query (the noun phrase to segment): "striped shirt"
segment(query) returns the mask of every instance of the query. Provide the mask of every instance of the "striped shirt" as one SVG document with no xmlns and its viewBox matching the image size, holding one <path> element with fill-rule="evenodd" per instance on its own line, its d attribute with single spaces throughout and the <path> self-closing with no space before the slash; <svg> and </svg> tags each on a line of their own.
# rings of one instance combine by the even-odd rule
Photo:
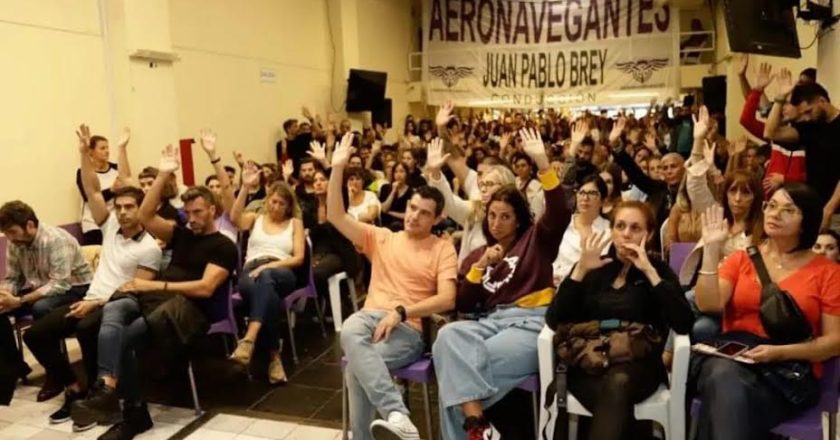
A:
<svg viewBox="0 0 840 440">
<path fill-rule="evenodd" d="M 7 247 L 6 275 L 0 284 L 0 290 L 6 290 L 16 295 L 22 290 L 30 288 L 34 290 L 44 287 L 43 292 L 45 296 L 64 294 L 72 287 L 91 284 L 93 272 L 84 258 L 77 240 L 68 232 L 60 228 L 40 223 L 33 242 L 29 245 L 18 245 L 9 241 Z"/>
</svg>

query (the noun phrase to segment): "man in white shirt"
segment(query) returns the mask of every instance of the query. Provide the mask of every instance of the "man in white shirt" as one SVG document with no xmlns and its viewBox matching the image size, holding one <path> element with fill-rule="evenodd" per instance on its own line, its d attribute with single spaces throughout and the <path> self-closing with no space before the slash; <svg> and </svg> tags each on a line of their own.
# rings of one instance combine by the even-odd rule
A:
<svg viewBox="0 0 840 440">
<path fill-rule="evenodd" d="M 75 333 L 81 348 L 87 378 L 89 383 L 96 379 L 97 363 L 97 341 L 102 315 L 102 307 L 119 287 L 134 278 L 153 279 L 159 269 L 161 252 L 154 239 L 142 226 L 139 216 L 139 208 L 145 195 L 139 188 L 125 187 L 114 191 L 114 211 L 110 213 L 100 189 L 92 163 L 82 150 L 81 179 L 93 219 L 102 230 L 103 239 L 98 266 L 86 295 L 82 300 L 56 309 L 34 323 L 23 337 L 27 345 L 44 368 L 49 378 L 65 389 L 65 403 L 59 410 L 49 416 L 50 423 L 61 423 L 70 419 L 70 404 L 74 401 L 83 398 L 86 393 L 70 367 L 67 357 L 60 349 L 60 341 Z"/>
</svg>

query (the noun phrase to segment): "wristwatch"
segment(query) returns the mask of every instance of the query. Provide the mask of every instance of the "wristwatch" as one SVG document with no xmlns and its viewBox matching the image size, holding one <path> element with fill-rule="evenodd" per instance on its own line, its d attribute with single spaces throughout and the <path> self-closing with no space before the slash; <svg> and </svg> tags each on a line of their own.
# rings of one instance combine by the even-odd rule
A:
<svg viewBox="0 0 840 440">
<path fill-rule="evenodd" d="M 402 322 L 406 321 L 407 317 L 407 313 L 405 307 L 401 305 L 400 305 L 395 308 L 395 310 L 400 316 L 401 322 Z"/>
</svg>

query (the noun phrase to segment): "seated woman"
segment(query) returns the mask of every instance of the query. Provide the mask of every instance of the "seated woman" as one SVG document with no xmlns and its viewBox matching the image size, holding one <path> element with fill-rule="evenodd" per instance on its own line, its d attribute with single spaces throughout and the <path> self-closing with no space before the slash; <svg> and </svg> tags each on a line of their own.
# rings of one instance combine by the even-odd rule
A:
<svg viewBox="0 0 840 440">
<path fill-rule="evenodd" d="M 708 209 L 703 218 L 703 260 L 696 288 L 697 307 L 704 312 L 723 312 L 723 334 L 719 339 L 726 340 L 727 336 L 752 337 L 766 342 L 747 351 L 744 355 L 759 364 L 783 361 L 809 361 L 816 376 L 821 374 L 822 361 L 840 355 L 840 270 L 837 265 L 811 251 L 817 237 L 823 209 L 818 194 L 806 186 L 797 182 L 784 185 L 772 195 L 764 210 L 764 230 L 768 239 L 758 247 L 771 279 L 791 295 L 810 325 L 813 338 L 805 342 L 781 345 L 769 339 L 760 315 L 761 285 L 751 259 L 745 251 L 736 251 L 720 264 L 723 247 L 730 233 L 720 207 L 714 206 Z M 698 438 L 721 440 L 766 438 L 772 428 L 805 409 L 790 402 L 752 367 L 733 360 L 709 356 L 697 360 L 696 392 L 702 403 L 698 424 Z"/>
<path fill-rule="evenodd" d="M 603 233 L 609 230 L 610 224 L 608 220 L 601 216 L 603 202 L 606 198 L 608 193 L 607 187 L 603 180 L 596 175 L 590 175 L 584 179 L 576 194 L 576 211 L 564 233 L 557 256 L 552 265 L 553 271 L 554 285 L 559 285 L 562 281 L 571 271 L 575 263 L 579 260 L 581 250 L 580 246 L 581 238 L 586 237 L 594 233 Z"/>
<path fill-rule="evenodd" d="M 249 321 L 245 335 L 239 342 L 230 359 L 244 365 L 249 365 L 259 335 L 270 356 L 269 381 L 273 384 L 286 381 L 286 376 L 280 356 L 279 345 L 279 320 L 281 308 L 280 300 L 295 290 L 297 280 L 294 270 L 303 264 L 305 257 L 305 234 L 294 192 L 285 182 L 276 182 L 268 188 L 264 206 L 264 214 L 244 212 L 249 190 L 259 185 L 260 171 L 252 166 L 243 171 L 243 184 L 246 189 L 240 192 L 231 211 L 231 219 L 240 231 L 250 231 L 245 262 L 239 278 L 239 289 L 249 306 Z"/>
<path fill-rule="evenodd" d="M 382 225 L 396 232 L 403 230 L 403 224 L 407 205 L 414 192 L 412 187 L 407 184 L 408 172 L 406 166 L 402 163 L 397 163 L 392 166 L 390 173 L 390 183 L 383 185 L 380 191 L 381 208 L 382 212 Z"/>
<path fill-rule="evenodd" d="M 379 220 L 380 212 L 380 203 L 374 192 L 364 190 L 364 181 L 363 170 L 360 168 L 348 168 L 345 173 L 345 177 L 347 194 L 347 212 L 358 221 L 365 223 L 373 224 Z"/>
<path fill-rule="evenodd" d="M 622 193 L 621 189 L 622 179 L 622 171 L 620 167 L 614 163 L 610 163 L 598 174 L 607 186 L 607 195 L 603 200 L 601 211 L 601 214 L 604 218 L 609 219 L 614 208 L 616 206 L 622 201 Z"/>
<path fill-rule="evenodd" d="M 312 269 L 316 289 L 323 298 L 328 298 L 328 278 L 340 272 L 346 272 L 350 278 L 354 278 L 361 268 L 361 261 L 351 242 L 342 235 L 326 220 L 326 201 L 328 177 L 323 170 L 316 170 L 313 180 L 314 197 L 303 199 L 300 204 L 302 212 L 304 225 L 309 234 L 312 245 Z"/>
<path fill-rule="evenodd" d="M 620 203 L 614 210 L 610 233 L 612 244 L 607 257 L 602 256 L 602 250 L 609 242 L 606 233 L 596 233 L 582 239 L 580 258 L 569 276 L 559 286 L 555 297 L 546 315 L 546 324 L 553 329 L 560 323 L 575 323 L 596 320 L 619 320 L 651 325 L 664 341 L 670 330 L 685 335 L 690 329 L 694 319 L 690 308 L 676 277 L 666 263 L 648 257 L 646 248 L 656 228 L 654 213 L 648 205 L 637 201 Z M 667 383 L 667 375 L 660 359 L 662 351 L 662 346 L 645 359 L 613 364 L 602 375 L 594 376 L 572 365 L 568 373 L 568 389 L 593 415 L 587 439 L 613 439 L 649 437 L 650 432 L 631 435 L 633 426 L 633 406 L 647 398 L 663 383 Z"/>
<path fill-rule="evenodd" d="M 830 260 L 840 264 L 840 235 L 831 230 L 820 233 L 812 250 L 816 253 L 824 256 Z"/>
<path fill-rule="evenodd" d="M 531 159 L 528 155 L 521 152 L 516 152 L 511 156 L 511 161 L 516 178 L 516 184 L 519 190 L 525 194 L 530 205 L 537 203 L 537 199 L 542 191 L 542 187 L 540 183 L 534 176 L 534 172 Z"/>
<path fill-rule="evenodd" d="M 460 321 L 445 325 L 438 334 L 432 351 L 438 380 L 442 437 L 449 440 L 460 439 L 490 438 L 492 428 L 483 415 L 484 409 L 494 404 L 526 378 L 538 370 L 537 337 L 544 324 L 545 311 L 553 293 L 551 262 L 554 258 L 570 217 L 557 174 L 551 168 L 542 142 L 536 132 L 523 130 L 521 134 L 525 140 L 525 150 L 537 164 L 546 199 L 546 211 L 537 223 L 533 224 L 525 196 L 513 184 L 500 188 L 490 197 L 482 225 L 488 243 L 474 250 L 461 265 L 461 278 L 456 304 L 459 311 L 488 313 L 477 321 Z"/>
</svg>

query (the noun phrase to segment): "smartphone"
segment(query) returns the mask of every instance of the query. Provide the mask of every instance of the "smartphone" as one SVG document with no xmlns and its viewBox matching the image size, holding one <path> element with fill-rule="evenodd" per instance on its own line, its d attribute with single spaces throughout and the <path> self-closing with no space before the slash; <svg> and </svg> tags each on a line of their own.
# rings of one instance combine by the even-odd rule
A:
<svg viewBox="0 0 840 440">
<path fill-rule="evenodd" d="M 749 350 L 749 348 L 747 345 L 736 342 L 729 342 L 717 348 L 717 352 L 726 356 L 735 357 Z"/>
</svg>

